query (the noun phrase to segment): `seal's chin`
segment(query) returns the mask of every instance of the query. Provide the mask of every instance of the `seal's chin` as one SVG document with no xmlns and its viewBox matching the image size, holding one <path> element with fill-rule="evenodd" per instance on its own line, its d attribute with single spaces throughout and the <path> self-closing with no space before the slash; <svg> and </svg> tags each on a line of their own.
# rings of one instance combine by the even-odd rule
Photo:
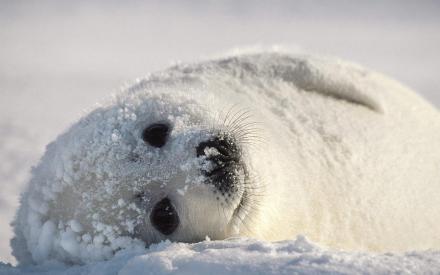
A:
<svg viewBox="0 0 440 275">
<path fill-rule="evenodd" d="M 240 188 L 240 197 L 238 202 L 235 207 L 231 218 L 228 224 L 227 233 L 228 237 L 238 234 L 241 226 L 245 222 L 247 217 L 249 213 L 250 205 L 250 192 L 249 188 L 251 183 L 249 175 L 245 165 L 243 165 L 242 170 L 244 174 L 244 179 L 243 177 L 239 184 Z"/>
</svg>

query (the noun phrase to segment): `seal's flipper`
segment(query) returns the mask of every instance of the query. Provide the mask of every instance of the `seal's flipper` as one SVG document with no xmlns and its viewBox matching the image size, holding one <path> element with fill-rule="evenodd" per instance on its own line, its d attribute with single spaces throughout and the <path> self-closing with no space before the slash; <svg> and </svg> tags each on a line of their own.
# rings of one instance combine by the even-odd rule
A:
<svg viewBox="0 0 440 275">
<path fill-rule="evenodd" d="M 348 66 L 344 63 L 328 63 L 324 60 L 316 59 L 301 59 L 296 61 L 293 70 L 286 71 L 283 75 L 283 81 L 292 82 L 299 88 L 305 91 L 315 92 L 341 100 L 344 100 L 351 103 L 361 105 L 379 113 L 384 113 L 385 109 L 381 97 L 380 90 L 373 90 L 370 80 L 366 86 L 363 82 L 368 81 L 368 72 L 359 68 L 358 70 L 352 66 Z"/>
</svg>

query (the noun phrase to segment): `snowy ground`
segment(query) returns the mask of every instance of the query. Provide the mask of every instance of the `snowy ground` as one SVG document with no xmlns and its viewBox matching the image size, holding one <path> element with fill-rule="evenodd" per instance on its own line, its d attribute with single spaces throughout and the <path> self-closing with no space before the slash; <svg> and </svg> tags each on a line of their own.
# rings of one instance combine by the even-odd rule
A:
<svg viewBox="0 0 440 275">
<path fill-rule="evenodd" d="M 117 274 L 121 275 L 136 274 L 209 274 L 213 275 L 222 274 L 378 274 L 436 274 L 440 269 L 440 252 L 409 253 L 397 255 L 389 254 L 383 254 L 379 255 L 362 253 L 350 253 L 339 251 L 327 251 L 315 245 L 300 235 L 296 240 L 272 243 L 254 240 L 241 239 L 222 241 L 209 241 L 193 244 L 189 244 L 165 242 L 155 245 L 146 250 L 121 251 L 110 261 L 78 266 L 67 267 L 59 264 L 49 264 L 37 267 L 17 268 L 0 264 L 0 274 L 81 274 L 106 275 Z"/>
<path fill-rule="evenodd" d="M 438 75 L 440 39 L 439 1 L 369 1 L 364 3 L 341 0 L 328 2 L 320 1 L 257 1 L 188 1 L 183 4 L 177 1 L 141 3 L 135 0 L 120 4 L 116 1 L 34 1 L 20 1 L 0 0 L 0 187 L 0 261 L 14 263 L 8 244 L 11 234 L 8 224 L 14 215 L 18 196 L 31 166 L 42 153 L 46 144 L 96 102 L 115 90 L 126 81 L 164 67 L 177 60 L 190 61 L 243 45 L 269 45 L 277 43 L 296 50 L 304 49 L 349 59 L 390 75 L 414 88 L 436 105 L 440 106 L 440 79 Z M 300 250 L 295 243 L 233 242 L 207 242 L 194 245 L 166 244 L 144 251 L 121 254 L 112 262 L 70 269 L 70 273 L 116 271 L 122 268 L 127 272 L 157 268 L 168 272 L 208 270 L 212 273 L 233 270 L 239 272 L 269 273 L 319 271 L 370 271 L 405 270 L 420 271 L 424 268 L 439 271 L 439 253 L 411 253 L 405 256 L 353 254 L 341 252 L 327 252 L 319 248 Z M 27 270 L 12 269 L 4 265 L 0 269 L 1 274 L 21 273 Z"/>
</svg>

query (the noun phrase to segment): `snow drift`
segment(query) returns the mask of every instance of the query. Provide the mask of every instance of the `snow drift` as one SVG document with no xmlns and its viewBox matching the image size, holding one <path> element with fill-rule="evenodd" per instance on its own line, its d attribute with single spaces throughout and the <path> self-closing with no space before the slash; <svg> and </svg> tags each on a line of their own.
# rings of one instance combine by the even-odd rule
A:
<svg viewBox="0 0 440 275">
<path fill-rule="evenodd" d="M 58 263 L 47 263 L 40 266 L 14 267 L 0 263 L 0 274 L 5 275 L 22 274 L 37 275 L 35 274 L 54 275 L 60 274 L 107 275 L 117 274 L 121 275 L 148 274 L 160 275 L 165 274 L 210 274 L 214 275 L 229 274 L 359 274 L 436 274 L 440 269 L 440 252 L 408 252 L 404 254 L 392 254 L 352 253 L 340 251 L 332 251 L 320 248 L 303 237 L 299 237 L 295 240 L 272 243 L 247 239 L 241 239 L 221 241 L 206 241 L 194 244 L 164 242 L 153 245 L 148 249 L 128 250 L 119 251 L 110 261 L 97 262 L 79 266 L 68 266 Z"/>
</svg>

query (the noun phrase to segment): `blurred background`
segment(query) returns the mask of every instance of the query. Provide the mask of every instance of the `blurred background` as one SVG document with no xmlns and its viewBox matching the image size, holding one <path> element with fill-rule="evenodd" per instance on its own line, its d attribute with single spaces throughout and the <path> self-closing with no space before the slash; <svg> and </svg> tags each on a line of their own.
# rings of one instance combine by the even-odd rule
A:
<svg viewBox="0 0 440 275">
<path fill-rule="evenodd" d="M 440 108 L 440 54 L 440 1 L 432 0 L 405 1 L 401 0 L 380 0 L 358 1 L 345 0 L 321 1 L 287 1 L 275 0 L 267 1 L 233 0 L 219 1 L 207 0 L 171 1 L 61 0 L 57 1 L 31 0 L 0 0 L 0 247 L 0 262 L 15 262 L 10 254 L 9 241 L 12 235 L 9 225 L 18 203 L 18 195 L 29 176 L 30 169 L 44 151 L 44 146 L 70 124 L 104 98 L 119 89 L 125 82 L 166 67 L 175 62 L 190 62 L 221 54 L 238 47 L 268 48 L 274 44 L 295 51 L 332 55 L 353 61 L 391 76 L 416 90 L 433 104 Z"/>
</svg>

